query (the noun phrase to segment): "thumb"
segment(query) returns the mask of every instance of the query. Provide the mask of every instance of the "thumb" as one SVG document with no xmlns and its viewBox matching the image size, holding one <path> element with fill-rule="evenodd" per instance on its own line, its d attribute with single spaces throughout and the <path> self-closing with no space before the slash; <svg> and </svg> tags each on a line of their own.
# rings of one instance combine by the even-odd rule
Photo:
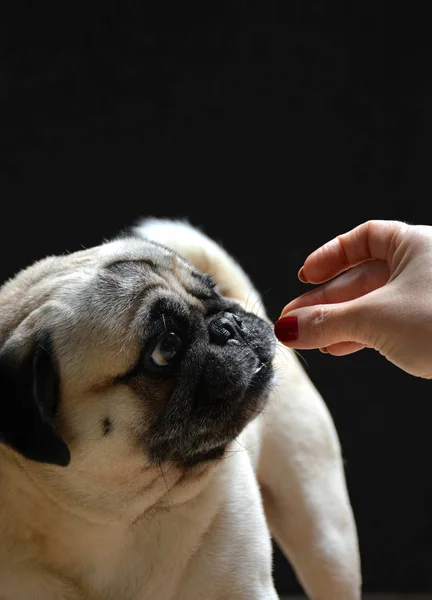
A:
<svg viewBox="0 0 432 600">
<path fill-rule="evenodd" d="M 344 342 L 355 342 L 361 344 L 369 344 L 368 332 L 371 324 L 365 304 L 361 298 L 349 302 L 301 307 L 283 315 L 275 324 L 274 328 L 275 334 L 279 341 L 290 347 L 300 349 L 312 349 L 321 348 Z"/>
</svg>

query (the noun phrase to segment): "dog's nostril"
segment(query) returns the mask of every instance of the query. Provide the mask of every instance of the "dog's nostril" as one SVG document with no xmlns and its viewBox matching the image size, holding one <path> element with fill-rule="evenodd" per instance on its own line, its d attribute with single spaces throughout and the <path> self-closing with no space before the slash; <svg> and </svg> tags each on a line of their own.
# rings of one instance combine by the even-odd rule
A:
<svg viewBox="0 0 432 600">
<path fill-rule="evenodd" d="M 229 339 L 235 337 L 235 332 L 231 325 L 227 324 L 223 325 L 219 323 L 213 323 L 210 328 L 210 338 L 212 342 L 219 345 L 223 345 L 227 343 Z"/>
<path fill-rule="evenodd" d="M 241 321 L 239 322 L 235 315 L 228 313 L 223 313 L 222 315 L 216 318 L 210 323 L 209 327 L 210 341 L 213 343 L 220 345 L 224 345 L 231 339 L 238 338 L 238 330 L 241 326 Z"/>
<path fill-rule="evenodd" d="M 233 318 L 235 322 L 240 329 L 243 329 L 243 325 L 242 321 L 238 316 L 233 314 Z"/>
</svg>

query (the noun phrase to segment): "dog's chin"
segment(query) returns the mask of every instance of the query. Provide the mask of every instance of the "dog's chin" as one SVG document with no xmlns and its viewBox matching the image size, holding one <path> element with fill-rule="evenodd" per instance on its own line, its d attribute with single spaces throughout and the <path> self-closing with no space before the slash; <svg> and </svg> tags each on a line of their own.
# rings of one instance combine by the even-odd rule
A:
<svg viewBox="0 0 432 600">
<path fill-rule="evenodd" d="M 231 450 L 230 445 L 240 434 L 246 426 L 264 410 L 269 395 L 273 373 L 271 362 L 259 365 L 251 375 L 249 384 L 241 394 L 237 388 L 235 394 L 227 395 L 219 401 L 192 411 L 185 423 L 185 419 L 180 416 L 179 421 L 174 427 L 172 423 L 164 428 L 163 422 L 151 436 L 146 436 L 144 442 L 149 456 L 152 461 L 159 464 L 168 461 L 172 462 L 183 468 L 193 467 L 201 463 L 218 461 L 229 456 Z"/>
</svg>

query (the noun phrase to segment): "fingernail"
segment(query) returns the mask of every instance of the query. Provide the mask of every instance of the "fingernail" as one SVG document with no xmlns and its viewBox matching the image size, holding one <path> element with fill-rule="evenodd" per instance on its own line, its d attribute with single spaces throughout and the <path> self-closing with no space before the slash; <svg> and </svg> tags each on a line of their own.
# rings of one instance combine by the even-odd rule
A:
<svg viewBox="0 0 432 600">
<path fill-rule="evenodd" d="M 275 324 L 274 327 L 274 331 L 276 336 L 279 341 L 283 342 L 287 342 L 297 340 L 298 336 L 298 318 L 295 316 L 288 316 L 280 318 Z"/>
<path fill-rule="evenodd" d="M 298 278 L 300 281 L 304 283 L 308 283 L 308 281 L 305 276 L 304 274 L 304 270 L 303 265 L 298 272 Z"/>
<path fill-rule="evenodd" d="M 324 347 L 320 348 L 319 347 L 319 351 L 324 354 L 328 354 L 328 350 Z"/>
</svg>

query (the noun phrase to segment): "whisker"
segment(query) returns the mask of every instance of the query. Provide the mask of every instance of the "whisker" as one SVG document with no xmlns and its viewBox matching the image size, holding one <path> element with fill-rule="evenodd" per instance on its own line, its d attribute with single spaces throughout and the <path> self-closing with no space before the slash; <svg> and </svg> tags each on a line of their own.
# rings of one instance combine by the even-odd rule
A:
<svg viewBox="0 0 432 600">
<path fill-rule="evenodd" d="M 246 299 L 245 306 L 245 310 L 249 312 L 247 308 L 248 303 L 250 298 L 251 293 L 253 289 L 252 286 L 249 291 L 248 295 Z"/>
<path fill-rule="evenodd" d="M 255 446 L 256 447 L 258 444 L 258 442 L 249 447 L 244 446 L 237 438 L 234 441 L 245 450 L 251 452 Z"/>
<path fill-rule="evenodd" d="M 258 314 L 260 310 L 263 306 L 264 305 L 262 296 L 265 294 L 262 294 L 258 296 L 258 297 L 255 301 L 250 311 L 252 314 L 258 315 Z M 264 293 L 266 293 L 270 290 L 266 290 L 268 291 Z"/>
<path fill-rule="evenodd" d="M 226 460 L 230 458 L 239 452 L 243 452 L 246 450 L 242 449 L 235 449 L 237 450 L 231 449 L 233 450 L 226 451 L 225 455 L 221 457 L 220 461 L 221 460 Z"/>
<path fill-rule="evenodd" d="M 306 359 L 300 352 L 295 349 L 293 349 L 293 351 L 296 355 L 296 356 L 300 358 L 303 363 L 305 367 L 305 368 L 309 368 L 309 366 Z"/>
<path fill-rule="evenodd" d="M 247 450 L 247 448 L 242 444 L 240 442 L 236 437 L 234 441 L 245 450 Z"/>
<path fill-rule="evenodd" d="M 285 352 L 280 344 L 277 344 L 275 352 L 278 356 L 282 355 L 285 361 L 288 361 L 291 356 L 291 352 Z M 290 349 L 294 355 L 300 359 L 306 369 L 310 368 L 309 367 L 307 360 L 301 352 L 295 349 L 292 348 Z"/>
</svg>

